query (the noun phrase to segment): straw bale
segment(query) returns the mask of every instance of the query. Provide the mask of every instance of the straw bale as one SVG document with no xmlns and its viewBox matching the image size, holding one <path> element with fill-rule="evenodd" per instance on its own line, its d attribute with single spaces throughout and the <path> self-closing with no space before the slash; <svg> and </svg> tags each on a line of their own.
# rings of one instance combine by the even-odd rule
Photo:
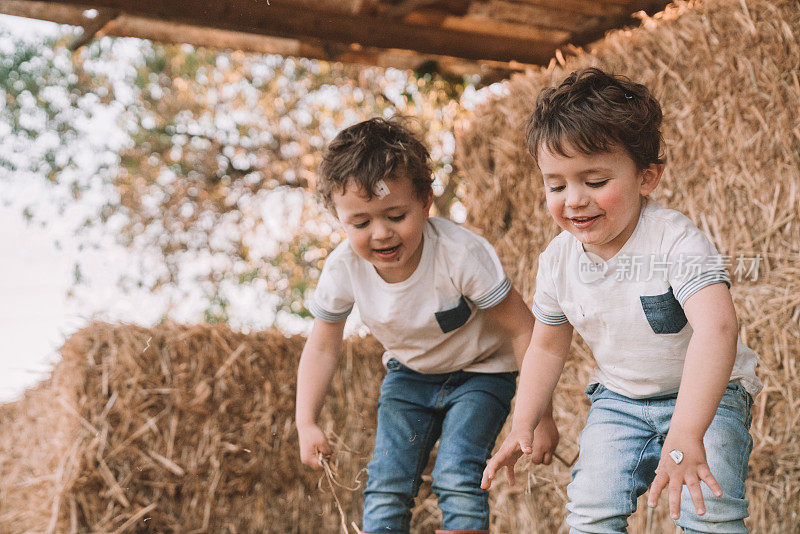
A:
<svg viewBox="0 0 800 534">
<path fill-rule="evenodd" d="M 54 532 L 59 522 L 59 511 L 65 505 L 60 495 L 67 486 L 77 467 L 77 454 L 76 440 L 79 433 L 79 422 L 63 416 L 63 407 L 74 404 L 76 396 L 74 386 L 81 378 L 78 369 L 69 362 L 61 362 L 56 373 L 36 387 L 26 391 L 21 400 L 0 406 L 0 515 L 0 532 Z"/>
<path fill-rule="evenodd" d="M 300 464 L 294 418 L 297 364 L 305 340 L 302 336 L 287 337 L 277 330 L 242 334 L 222 325 L 181 325 L 165 323 L 149 329 L 133 325 L 94 323 L 72 335 L 61 349 L 62 358 L 49 380 L 27 394 L 21 402 L 0 406 L 0 422 L 6 430 L 0 440 L 0 532 L 292 532 L 297 533 L 342 531 L 341 523 L 360 525 L 365 470 L 374 440 L 378 390 L 385 371 L 381 363 L 382 346 L 371 336 L 347 340 L 320 419 L 336 451 L 330 463 L 334 481 Z M 441 524 L 441 516 L 431 491 L 429 465 L 412 519 L 413 531 L 429 531 Z"/>
<path fill-rule="evenodd" d="M 336 532 L 341 516 L 324 478 L 300 464 L 294 422 L 295 375 L 304 338 L 271 331 L 242 334 L 221 325 L 184 326 L 166 322 L 149 330 L 138 326 L 95 323 L 69 337 L 51 381 L 28 393 L 22 402 L 2 407 L 0 421 L 15 434 L 4 432 L 0 447 L 0 503 L 0 531 L 115 532 Z M 355 487 L 368 458 L 374 433 L 377 392 L 383 369 L 380 362 L 381 347 L 372 337 L 348 340 L 322 416 L 323 426 L 330 431 L 338 454 L 331 461 L 338 482 Z M 347 521 L 360 523 L 361 491 L 335 487 Z"/>
<path fill-rule="evenodd" d="M 644 18 L 641 27 L 610 33 L 590 51 L 577 51 L 565 59 L 562 54 L 547 67 L 517 76 L 505 84 L 503 93 L 483 105 L 457 132 L 457 156 L 465 184 L 468 221 L 496 245 L 506 269 L 529 302 L 533 294 L 538 255 L 559 230 L 547 213 L 540 175 L 524 145 L 523 122 L 532 111 L 539 89 L 559 82 L 574 69 L 594 64 L 649 85 L 663 106 L 667 170 L 653 197 L 664 205 L 684 212 L 709 235 L 722 254 L 731 255 L 732 290 L 745 342 L 760 354 L 759 374 L 766 387 L 754 405 L 752 433 L 754 440 L 748 487 L 751 517 L 747 520 L 752 532 L 800 532 L 800 450 L 798 356 L 800 349 L 800 268 L 800 73 L 800 3 L 793 1 L 710 0 L 678 3 L 652 18 Z M 500 532 L 556 532 L 564 520 L 564 488 L 570 477 L 559 463 L 551 468 L 534 468 L 529 473 L 537 482 L 528 496 L 506 487 L 495 490 L 494 523 Z M 561 451 L 575 451 L 588 405 L 581 393 L 592 357 L 578 337 L 557 393 L 556 414 L 562 434 Z M 668 532 L 674 529 L 667 517 L 664 498 L 655 513 L 642 510 L 631 519 L 631 532 Z M 761 257 L 757 278 L 737 276 L 737 267 L 754 267 L 753 257 Z"/>
</svg>

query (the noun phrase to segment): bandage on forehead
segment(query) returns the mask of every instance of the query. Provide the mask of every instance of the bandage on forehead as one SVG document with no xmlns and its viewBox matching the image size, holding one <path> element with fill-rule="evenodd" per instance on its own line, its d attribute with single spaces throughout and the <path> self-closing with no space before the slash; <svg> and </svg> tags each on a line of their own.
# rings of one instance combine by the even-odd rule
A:
<svg viewBox="0 0 800 534">
<path fill-rule="evenodd" d="M 390 194 L 390 190 L 389 190 L 388 186 L 383 179 L 376 181 L 373 191 L 373 194 L 380 199 L 385 197 Z"/>
</svg>

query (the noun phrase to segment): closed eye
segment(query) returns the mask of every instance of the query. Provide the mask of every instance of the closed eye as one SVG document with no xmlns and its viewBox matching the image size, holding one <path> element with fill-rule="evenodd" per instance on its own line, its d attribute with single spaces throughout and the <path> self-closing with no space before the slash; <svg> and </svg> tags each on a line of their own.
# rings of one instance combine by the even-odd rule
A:
<svg viewBox="0 0 800 534">
<path fill-rule="evenodd" d="M 559 185 L 561 186 L 553 186 L 549 187 L 549 191 L 552 192 L 559 192 L 563 190 L 564 190 L 565 186 L 563 185 Z"/>
<path fill-rule="evenodd" d="M 594 188 L 599 188 L 603 186 L 609 182 L 609 181 L 610 180 L 606 179 L 604 180 L 591 182 L 587 182 L 587 186 Z"/>
<path fill-rule="evenodd" d="M 362 229 L 366 227 L 369 223 L 369 221 L 363 221 L 365 222 L 357 223 L 353 223 L 353 226 L 358 229 Z"/>
<path fill-rule="evenodd" d="M 402 221 L 406 216 L 406 214 L 402 214 L 400 215 L 394 216 L 390 216 L 388 217 L 390 221 L 397 222 Z"/>
</svg>

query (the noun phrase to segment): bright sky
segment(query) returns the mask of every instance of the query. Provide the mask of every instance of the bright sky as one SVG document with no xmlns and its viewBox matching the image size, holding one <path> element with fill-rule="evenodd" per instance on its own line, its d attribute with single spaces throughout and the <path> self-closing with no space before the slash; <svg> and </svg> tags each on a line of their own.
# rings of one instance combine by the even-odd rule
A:
<svg viewBox="0 0 800 534">
<path fill-rule="evenodd" d="M 57 351 L 67 337 L 94 319 L 151 324 L 159 319 L 166 306 L 166 297 L 147 294 L 122 295 L 115 282 L 134 263 L 130 253 L 114 243 L 110 234 L 101 239 L 98 249 L 81 249 L 74 230 L 86 216 L 88 210 L 94 210 L 103 199 L 89 194 L 84 202 L 71 205 L 62 213 L 57 210 L 57 200 L 65 198 L 64 190 L 47 184 L 40 176 L 22 172 L 12 173 L 5 172 L 0 178 L 2 189 L 0 213 L 0 338 L 4 341 L 0 354 L 0 403 L 17 399 L 24 390 L 48 376 L 52 366 L 59 358 Z M 98 147 L 120 134 L 112 117 L 99 115 L 82 142 L 83 152 L 76 155 L 85 173 L 91 167 Z M 52 23 L 0 15 L 0 28 L 34 43 L 58 31 L 58 26 Z M 91 282 L 77 288 L 74 297 L 68 299 L 67 292 L 72 286 L 74 264 L 80 262 L 82 275 Z M 49 221 L 46 226 L 28 222 L 21 216 L 25 206 L 32 206 L 36 217 Z M 188 298 L 184 305 L 196 313 L 197 303 Z M 185 312 L 184 317 L 190 319 L 193 314 Z"/>
<path fill-rule="evenodd" d="M 65 335 L 76 328 L 76 318 L 70 315 L 65 295 L 69 280 L 69 268 L 59 257 L 47 232 L 27 227 L 18 210 L 2 206 L 0 210 L 0 294 L 4 303 L 0 308 L 0 336 L 3 340 L 3 348 L 0 352 L 0 402 L 11 400 L 19 394 L 23 386 L 36 382 L 48 372 L 50 364 L 56 360 L 55 348 L 63 342 Z"/>
<path fill-rule="evenodd" d="M 57 360 L 56 349 L 63 341 L 66 334 L 75 328 L 75 318 L 70 317 L 65 295 L 69 277 L 69 267 L 60 260 L 48 231 L 28 227 L 21 215 L 18 205 L 6 206 L 0 205 L 0 312 L 0 339 L 4 340 L 0 354 L 0 402 L 12 400 L 20 395 L 24 387 L 35 383 L 48 374 L 51 364 Z M 29 21 L 15 17 L 0 16 L 0 26 L 15 33 L 29 32 L 40 35 L 53 31 L 56 25 Z M 10 196 L 17 196 L 9 190 L 10 185 L 4 181 L 2 198 L 7 202 Z"/>
</svg>

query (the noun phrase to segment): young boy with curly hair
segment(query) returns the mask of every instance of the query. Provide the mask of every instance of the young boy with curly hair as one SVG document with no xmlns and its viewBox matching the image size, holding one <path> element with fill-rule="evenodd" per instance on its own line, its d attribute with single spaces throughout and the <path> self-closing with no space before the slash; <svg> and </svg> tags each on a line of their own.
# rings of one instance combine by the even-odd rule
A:
<svg viewBox="0 0 800 534">
<path fill-rule="evenodd" d="M 327 389 L 337 365 L 345 320 L 356 304 L 362 320 L 386 349 L 382 359 L 387 371 L 380 390 L 374 451 L 368 469 L 362 529 L 366 533 L 408 533 L 413 503 L 432 447 L 440 440 L 431 484 L 443 514 L 443 532 L 489 532 L 488 492 L 480 487 L 483 468 L 508 413 L 516 387 L 517 370 L 532 333 L 533 317 L 518 292 L 513 289 L 493 248 L 486 240 L 450 221 L 428 216 L 433 196 L 428 152 L 414 134 L 398 122 L 372 118 L 341 131 L 329 145 L 320 169 L 318 188 L 325 203 L 338 218 L 347 237 L 327 258 L 309 309 L 316 319 L 299 363 L 296 414 L 301 460 L 308 466 L 319 468 L 318 454 L 329 455 L 332 451 L 317 421 Z M 533 437 L 534 461 L 549 463 L 559 437 L 547 402 Z"/>
<path fill-rule="evenodd" d="M 738 341 L 738 325 L 723 261 L 707 237 L 685 216 L 648 198 L 661 179 L 665 162 L 660 154 L 662 113 L 659 104 L 644 85 L 592 68 L 572 73 L 557 87 L 542 90 L 527 127 L 527 145 L 541 169 L 548 212 L 563 230 L 540 255 L 533 309 L 537 324 L 524 359 L 511 433 L 485 469 L 483 487 L 489 487 L 498 470 L 505 466 L 510 479 L 516 459 L 531 450 L 531 432 L 544 412 L 563 368 L 574 328 L 589 346 L 597 364 L 586 393 L 592 404 L 580 440 L 580 452 L 567 493 L 570 532 L 625 532 L 629 515 L 635 511 L 637 498 L 650 486 L 649 505 L 654 507 L 663 489 L 668 488 L 670 516 L 687 532 L 746 532 L 745 478 L 752 441 L 749 432 L 751 402 L 762 386 L 755 375 L 756 354 Z"/>
</svg>

